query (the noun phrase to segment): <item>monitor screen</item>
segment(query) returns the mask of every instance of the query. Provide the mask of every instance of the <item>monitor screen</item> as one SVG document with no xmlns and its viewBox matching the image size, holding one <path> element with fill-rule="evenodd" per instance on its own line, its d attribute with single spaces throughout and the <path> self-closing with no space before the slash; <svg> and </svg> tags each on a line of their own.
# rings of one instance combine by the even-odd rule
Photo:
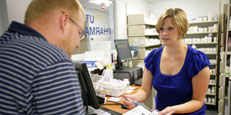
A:
<svg viewBox="0 0 231 115">
<path fill-rule="evenodd" d="M 125 60 L 132 59 L 132 57 L 130 47 L 128 41 L 128 39 L 119 39 L 115 40 L 115 45 L 118 55 L 118 59 L 116 59 L 120 62 L 123 62 Z"/>
<path fill-rule="evenodd" d="M 75 61 L 74 64 L 75 64 L 75 68 L 77 72 L 79 80 L 81 87 L 82 93 L 82 97 L 84 105 L 85 106 L 90 106 L 96 109 L 100 108 L 100 105 L 94 89 L 91 78 L 90 77 L 88 69 L 86 63 L 82 62 L 79 62 Z"/>
</svg>

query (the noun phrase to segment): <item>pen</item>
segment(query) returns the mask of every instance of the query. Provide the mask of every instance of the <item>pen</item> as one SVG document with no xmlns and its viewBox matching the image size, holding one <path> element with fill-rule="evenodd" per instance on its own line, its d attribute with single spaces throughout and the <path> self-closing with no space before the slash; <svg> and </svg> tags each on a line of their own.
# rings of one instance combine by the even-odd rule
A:
<svg viewBox="0 0 231 115">
<path fill-rule="evenodd" d="M 132 102 L 136 105 L 139 106 L 137 105 L 141 105 L 141 104 L 131 99 L 127 98 L 126 99 Z"/>
<path fill-rule="evenodd" d="M 139 103 L 134 100 L 128 98 L 124 98 L 132 102 L 137 106 L 141 105 L 142 106 L 146 109 L 151 112 L 152 110 L 151 111 L 148 107 L 141 103 Z"/>
</svg>

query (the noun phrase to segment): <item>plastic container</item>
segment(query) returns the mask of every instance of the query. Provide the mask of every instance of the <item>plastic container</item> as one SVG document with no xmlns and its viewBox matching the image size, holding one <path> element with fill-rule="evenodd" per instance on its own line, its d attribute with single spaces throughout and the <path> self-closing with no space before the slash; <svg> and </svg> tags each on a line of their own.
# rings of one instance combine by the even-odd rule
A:
<svg viewBox="0 0 231 115">
<path fill-rule="evenodd" d="M 114 86 L 112 83 L 108 82 L 97 82 L 96 85 L 96 91 L 97 89 L 99 93 L 102 94 L 108 95 L 111 96 L 119 96 L 123 94 L 126 89 L 126 85 L 124 84 L 120 84 L 120 86 Z"/>
</svg>

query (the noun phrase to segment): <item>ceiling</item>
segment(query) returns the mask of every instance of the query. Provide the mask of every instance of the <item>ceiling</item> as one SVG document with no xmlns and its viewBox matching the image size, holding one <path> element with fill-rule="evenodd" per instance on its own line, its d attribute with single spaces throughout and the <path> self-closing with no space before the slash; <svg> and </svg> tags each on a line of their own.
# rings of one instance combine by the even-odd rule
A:
<svg viewBox="0 0 231 115">
<path fill-rule="evenodd" d="M 79 1 L 82 5 L 83 7 L 93 9 L 98 9 L 98 6 L 92 3 L 88 2 L 89 1 L 91 0 L 79 0 Z"/>
<path fill-rule="evenodd" d="M 145 0 L 147 1 L 151 1 L 149 2 L 156 1 L 161 1 L 159 0 Z"/>
<path fill-rule="evenodd" d="M 98 10 L 99 9 L 99 5 L 94 4 L 89 2 L 91 0 L 79 0 L 83 7 L 90 9 L 97 9 Z M 145 0 L 151 2 L 159 1 L 161 0 Z M 114 1 L 115 0 L 113 0 L 113 1 Z"/>
<path fill-rule="evenodd" d="M 93 4 L 95 3 L 92 3 L 88 2 L 92 0 L 79 0 L 79 1 L 82 5 L 84 7 L 90 9 L 95 9 L 99 10 L 99 5 Z"/>
</svg>

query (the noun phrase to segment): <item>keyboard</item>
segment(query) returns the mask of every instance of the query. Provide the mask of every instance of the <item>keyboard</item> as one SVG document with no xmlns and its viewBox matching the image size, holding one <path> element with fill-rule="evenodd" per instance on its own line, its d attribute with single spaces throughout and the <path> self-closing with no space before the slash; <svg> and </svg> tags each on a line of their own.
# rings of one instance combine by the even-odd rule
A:
<svg viewBox="0 0 231 115">
<path fill-rule="evenodd" d="M 122 114 L 111 110 L 103 107 L 100 107 L 100 109 L 106 112 L 111 114 L 112 115 L 122 115 Z"/>
</svg>

